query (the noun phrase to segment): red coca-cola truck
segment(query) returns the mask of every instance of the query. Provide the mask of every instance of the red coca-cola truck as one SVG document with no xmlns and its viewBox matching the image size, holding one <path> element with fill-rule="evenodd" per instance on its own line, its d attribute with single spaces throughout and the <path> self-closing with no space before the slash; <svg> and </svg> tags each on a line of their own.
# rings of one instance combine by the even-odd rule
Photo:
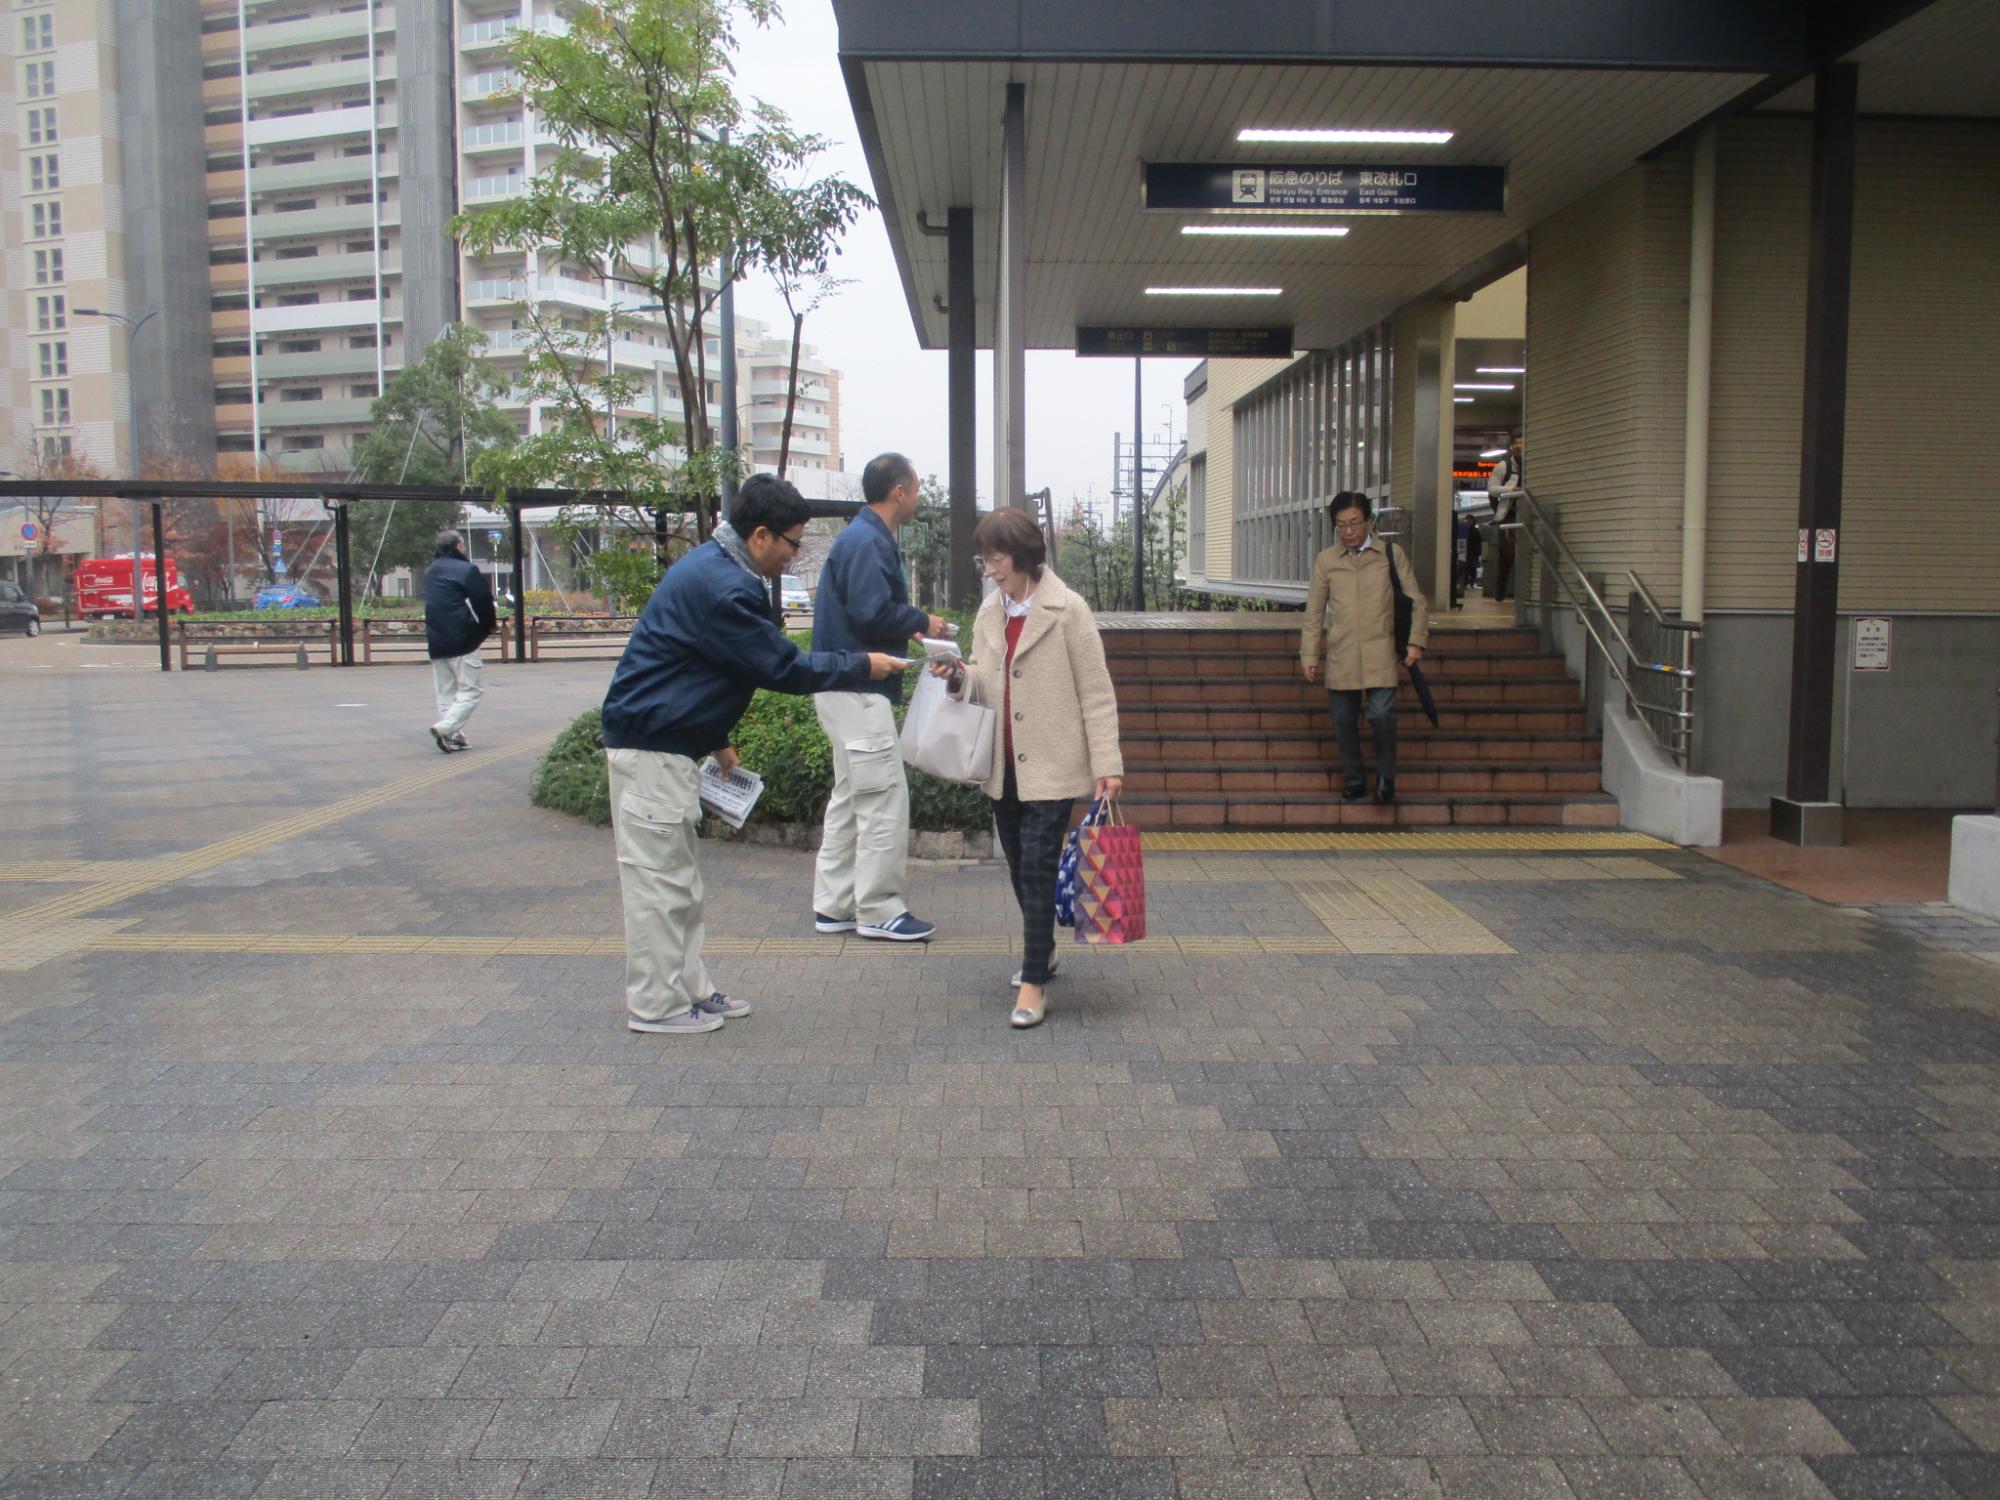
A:
<svg viewBox="0 0 2000 1500">
<path fill-rule="evenodd" d="M 75 581 L 78 613 L 87 618 L 134 617 L 132 584 L 133 558 L 129 556 L 83 559 L 76 568 Z M 191 614 L 194 609 L 194 600 L 182 583 L 176 566 L 170 558 L 166 565 L 166 608 L 170 614 Z M 143 608 L 148 615 L 160 608 L 157 559 L 152 555 L 142 555 Z"/>
</svg>

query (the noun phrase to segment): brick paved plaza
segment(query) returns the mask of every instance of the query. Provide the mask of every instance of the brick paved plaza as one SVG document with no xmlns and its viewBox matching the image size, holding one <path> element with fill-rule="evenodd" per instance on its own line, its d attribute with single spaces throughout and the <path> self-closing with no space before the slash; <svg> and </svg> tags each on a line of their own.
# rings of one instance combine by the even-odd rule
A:
<svg viewBox="0 0 2000 1500">
<path fill-rule="evenodd" d="M 1023 1035 L 1006 1028 L 1014 921 L 997 865 L 920 865 L 914 898 L 946 940 L 898 951 L 811 935 L 809 859 L 783 850 L 708 845 L 714 967 L 758 1013 L 704 1039 L 637 1038 L 622 1028 L 617 892 L 608 834 L 528 807 L 523 784 L 550 732 L 600 695 L 608 663 L 496 668 L 466 756 L 430 747 L 427 672 L 39 670 L 6 642 L 0 694 L 0 1496 L 1185 1498 L 2000 1496 L 2000 975 L 1986 928 L 1816 904 L 1702 858 L 1617 834 L 1408 835 L 1290 853 L 1193 840 L 1149 855 L 1153 940 L 1130 950 L 1065 949 L 1048 1025 Z"/>
</svg>

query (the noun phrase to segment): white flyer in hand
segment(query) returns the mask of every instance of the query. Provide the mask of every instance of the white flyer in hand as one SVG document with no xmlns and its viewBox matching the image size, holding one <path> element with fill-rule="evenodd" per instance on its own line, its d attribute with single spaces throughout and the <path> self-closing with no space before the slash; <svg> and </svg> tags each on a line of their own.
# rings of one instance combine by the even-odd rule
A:
<svg viewBox="0 0 2000 1500">
<path fill-rule="evenodd" d="M 707 811 L 737 829 L 742 828 L 761 795 L 764 785 L 762 777 L 756 772 L 740 767 L 726 774 L 711 756 L 701 764 L 699 776 L 699 796 L 701 804 Z"/>
</svg>

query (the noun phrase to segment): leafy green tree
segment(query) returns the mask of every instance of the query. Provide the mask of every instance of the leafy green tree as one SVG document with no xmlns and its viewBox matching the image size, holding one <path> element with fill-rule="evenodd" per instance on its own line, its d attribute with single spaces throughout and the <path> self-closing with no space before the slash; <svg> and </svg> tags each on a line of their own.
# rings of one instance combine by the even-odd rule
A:
<svg viewBox="0 0 2000 1500">
<path fill-rule="evenodd" d="M 398 372 L 371 408 L 371 429 L 354 448 L 353 464 L 358 477 L 370 483 L 464 485 L 470 481 L 474 464 L 486 454 L 504 452 L 518 440 L 513 423 L 495 404 L 507 387 L 503 378 L 480 354 L 487 340 L 478 330 L 457 324 L 427 348 L 417 362 Z M 404 565 L 420 572 L 432 554 L 436 532 L 447 521 L 433 506 L 360 501 L 349 509 L 354 555 L 365 562 L 371 592 L 383 572 Z"/>
<path fill-rule="evenodd" d="M 730 81 L 738 24 L 767 25 L 778 16 L 773 0 L 574 0 L 563 32 L 521 31 L 509 50 L 521 97 L 563 146 L 522 197 L 458 216 L 452 227 L 473 254 L 493 254 L 525 247 L 538 259 L 603 279 L 632 293 L 626 312 L 645 310 L 666 322 L 680 416 L 616 419 L 616 404 L 637 385 L 630 377 L 582 374 L 618 321 L 616 312 L 582 329 L 531 318 L 530 382 L 550 405 L 547 433 L 483 468 L 488 482 L 500 488 L 536 481 L 625 490 L 650 518 L 656 547 L 664 561 L 675 541 L 664 512 L 692 511 L 697 541 L 709 534 L 722 481 L 740 468 L 740 456 L 717 452 L 709 418 L 708 323 L 725 284 L 784 257 L 811 265 L 810 236 L 835 237 L 870 200 L 839 178 L 788 185 L 828 144 L 761 102 L 744 110 Z M 626 517 L 624 530 L 640 534 L 645 520 Z"/>
</svg>

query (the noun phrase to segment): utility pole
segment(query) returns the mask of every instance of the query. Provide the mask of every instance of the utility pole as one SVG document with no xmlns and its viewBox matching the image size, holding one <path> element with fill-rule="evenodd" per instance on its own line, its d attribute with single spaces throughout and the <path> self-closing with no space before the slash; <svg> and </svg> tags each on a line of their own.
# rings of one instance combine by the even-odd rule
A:
<svg viewBox="0 0 2000 1500">
<path fill-rule="evenodd" d="M 1134 431 L 1132 511 L 1133 533 L 1132 608 L 1142 613 L 1145 608 L 1145 558 L 1146 508 L 1143 485 L 1143 440 L 1142 436 L 1143 356 L 1135 355 L 1133 397 Z"/>
</svg>

